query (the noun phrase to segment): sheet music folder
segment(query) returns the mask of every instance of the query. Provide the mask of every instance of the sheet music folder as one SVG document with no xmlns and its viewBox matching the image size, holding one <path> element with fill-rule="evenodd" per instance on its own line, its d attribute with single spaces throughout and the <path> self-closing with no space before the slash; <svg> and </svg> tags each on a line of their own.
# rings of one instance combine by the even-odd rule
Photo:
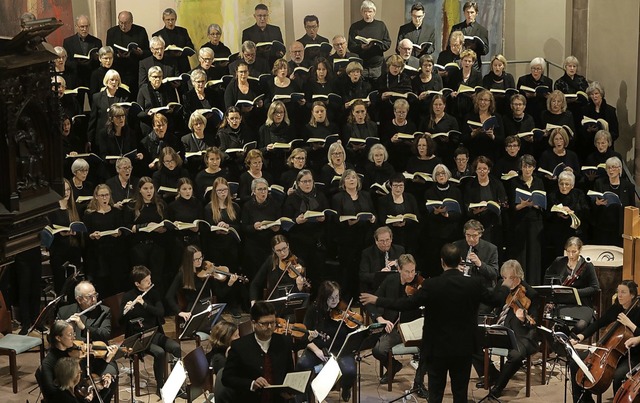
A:
<svg viewBox="0 0 640 403">
<path fill-rule="evenodd" d="M 539 295 L 545 297 L 546 302 L 552 302 L 556 304 L 571 305 L 582 305 L 580 297 L 576 288 L 558 285 L 544 285 L 540 286 L 533 286 L 532 288 L 536 290 Z"/>
</svg>

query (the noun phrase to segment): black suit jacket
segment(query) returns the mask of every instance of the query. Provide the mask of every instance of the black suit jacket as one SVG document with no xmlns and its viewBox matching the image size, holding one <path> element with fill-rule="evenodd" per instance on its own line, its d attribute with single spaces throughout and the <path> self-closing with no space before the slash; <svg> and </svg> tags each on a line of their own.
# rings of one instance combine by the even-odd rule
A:
<svg viewBox="0 0 640 403">
<path fill-rule="evenodd" d="M 77 339 L 86 339 L 87 329 L 90 333 L 91 340 L 108 342 L 111 335 L 111 312 L 109 308 L 103 305 L 100 305 L 93 310 L 80 316 L 85 325 L 85 329 L 81 331 L 77 328 L 74 327 Z M 58 319 L 66 320 L 74 314 L 82 311 L 76 302 L 74 303 L 60 308 L 57 315 Z"/>
<path fill-rule="evenodd" d="M 116 92 L 116 96 L 112 99 L 107 96 L 106 90 L 97 93 L 92 95 L 92 108 L 88 125 L 88 141 L 99 146 L 106 138 L 106 124 L 108 117 L 107 111 L 112 103 L 127 102 L 126 98 L 122 96 L 118 96 L 118 92 Z"/>
<path fill-rule="evenodd" d="M 359 277 L 361 285 L 361 290 L 368 292 L 374 291 L 373 284 L 375 274 L 385 267 L 384 256 L 384 252 L 380 251 L 376 245 L 372 245 L 362 251 L 361 256 L 359 272 Z M 405 253 L 404 247 L 400 245 L 392 245 L 389 251 L 389 259 L 390 261 L 398 259 L 400 255 Z M 392 269 L 396 270 L 399 268 L 395 267 Z"/>
<path fill-rule="evenodd" d="M 480 239 L 477 245 L 473 249 L 476 254 L 481 261 L 481 265 L 477 271 L 472 270 L 471 273 L 472 276 L 478 275 L 486 288 L 491 288 L 495 286 L 499 272 L 498 263 L 498 254 L 497 247 L 493 244 L 487 241 Z M 454 244 L 460 251 L 461 256 L 466 257 L 469 247 L 465 239 L 454 242 Z"/>
<path fill-rule="evenodd" d="M 393 300 L 404 299 L 408 297 L 405 291 L 406 285 L 401 285 L 400 273 L 393 273 L 386 277 L 375 292 L 375 295 L 379 297 Z M 398 310 L 387 307 L 383 309 L 369 306 L 367 309 L 371 316 L 374 323 L 380 315 L 385 319 L 395 323 L 399 317 L 399 322 L 402 323 L 413 321 L 421 316 L 421 311 L 417 308 L 409 310 L 404 310 L 400 313 Z"/>
<path fill-rule="evenodd" d="M 418 45 L 424 42 L 431 42 L 431 46 L 425 47 L 424 51 L 416 50 L 414 47 L 413 55 L 417 57 L 423 54 L 432 54 L 435 48 L 435 32 L 434 28 L 423 23 L 420 28 L 416 28 L 412 21 L 399 27 L 396 45 L 398 49 L 399 42 L 406 38 L 411 40 L 413 44 Z"/>
<path fill-rule="evenodd" d="M 262 391 L 252 392 L 250 388 L 253 381 L 259 377 L 265 376 L 263 367 L 265 354 L 257 342 L 254 334 L 250 334 L 240 338 L 232 343 L 223 373 L 222 378 L 223 385 L 233 389 L 237 394 L 237 402 L 261 402 Z M 273 378 L 272 384 L 281 384 L 287 374 L 293 370 L 292 347 L 291 339 L 283 335 L 273 334 L 267 355 L 270 355 Z M 272 390 L 273 402 L 284 402 L 277 390 Z"/>
<path fill-rule="evenodd" d="M 165 42 L 166 46 L 171 45 L 175 45 L 182 48 L 186 46 L 191 48 L 197 51 L 192 41 L 186 28 L 177 26 L 172 30 L 168 30 L 166 27 L 152 34 L 152 36 L 161 36 Z M 176 57 L 164 55 L 170 59 L 169 64 L 176 66 L 178 73 L 188 73 L 191 69 L 189 59 L 186 55 L 182 55 Z"/>
<path fill-rule="evenodd" d="M 465 277 L 458 269 L 447 269 L 439 276 L 426 279 L 417 293 L 411 297 L 403 299 L 379 298 L 376 305 L 400 310 L 415 309 L 424 305 L 424 322 L 421 352 L 428 357 L 468 356 L 477 351 L 477 321 L 478 307 L 481 302 L 493 306 L 501 305 L 509 291 L 507 287 L 500 287 L 493 293 L 485 288 L 477 277 Z"/>
<path fill-rule="evenodd" d="M 157 66 L 161 67 L 163 74 L 163 78 L 171 77 L 176 76 L 176 70 L 174 65 L 172 65 L 170 60 L 165 60 L 165 57 L 161 60 L 156 59 L 154 56 L 150 56 L 139 62 L 139 66 L 138 83 L 141 88 L 144 83 L 149 82 L 148 77 L 148 70 L 153 66 Z"/>
<path fill-rule="evenodd" d="M 72 56 L 75 54 L 81 54 L 85 56 L 86 52 L 82 50 L 81 41 L 78 33 L 64 39 L 63 46 L 67 52 L 68 56 L 68 60 L 73 61 L 77 67 L 78 82 L 77 84 L 81 86 L 89 86 L 92 71 L 98 67 L 99 63 L 97 57 L 97 52 L 102 46 L 102 40 L 91 35 L 88 35 L 85 39 L 89 50 L 96 48 L 95 54 L 96 56 L 88 61 L 83 59 L 76 59 Z"/>
<path fill-rule="evenodd" d="M 106 44 L 113 47 L 114 43 L 122 46 L 126 46 L 133 41 L 138 44 L 143 53 L 139 56 L 131 52 L 125 53 L 114 48 L 115 54 L 113 67 L 121 74 L 122 82 L 128 85 L 133 85 L 136 89 L 138 85 L 137 78 L 139 62 L 145 58 L 151 56 L 149 41 L 147 32 L 145 28 L 141 26 L 133 24 L 129 31 L 125 33 L 117 26 L 112 27 L 107 30 L 106 40 Z"/>
</svg>

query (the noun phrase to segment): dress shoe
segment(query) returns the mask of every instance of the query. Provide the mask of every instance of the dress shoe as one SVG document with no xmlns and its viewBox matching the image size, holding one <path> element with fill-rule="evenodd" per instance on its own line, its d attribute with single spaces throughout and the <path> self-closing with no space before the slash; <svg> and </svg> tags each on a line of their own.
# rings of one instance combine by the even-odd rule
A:
<svg viewBox="0 0 640 403">
<path fill-rule="evenodd" d="M 420 383 L 414 383 L 412 388 L 417 396 L 421 398 L 426 399 L 428 398 L 428 392 L 424 384 Z"/>
<path fill-rule="evenodd" d="M 343 388 L 341 393 L 341 397 L 344 402 L 348 402 L 351 398 L 351 387 L 347 388 Z"/>
<path fill-rule="evenodd" d="M 393 375 L 397 374 L 401 369 L 402 369 L 403 365 L 402 363 L 396 360 L 394 360 L 391 375 L 389 374 L 389 370 L 387 370 L 380 380 L 380 384 L 387 384 L 388 382 L 388 376 L 391 376 L 393 380 Z"/>
</svg>

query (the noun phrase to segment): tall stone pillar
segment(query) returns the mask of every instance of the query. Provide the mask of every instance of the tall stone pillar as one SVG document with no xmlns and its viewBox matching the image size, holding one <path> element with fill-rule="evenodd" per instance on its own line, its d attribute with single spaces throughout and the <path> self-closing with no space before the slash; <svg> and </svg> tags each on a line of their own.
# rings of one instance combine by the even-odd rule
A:
<svg viewBox="0 0 640 403">
<path fill-rule="evenodd" d="M 112 0 L 95 0 L 96 12 L 96 29 L 99 34 L 100 39 L 106 44 L 106 33 L 109 28 L 115 25 L 115 16 L 112 7 Z"/>
<path fill-rule="evenodd" d="M 589 0 L 573 0 L 572 19 L 571 54 L 577 58 L 581 64 L 579 71 L 579 74 L 586 76 L 588 51 L 587 41 L 588 29 L 588 8 Z M 569 56 L 568 54 L 564 56 Z"/>
</svg>

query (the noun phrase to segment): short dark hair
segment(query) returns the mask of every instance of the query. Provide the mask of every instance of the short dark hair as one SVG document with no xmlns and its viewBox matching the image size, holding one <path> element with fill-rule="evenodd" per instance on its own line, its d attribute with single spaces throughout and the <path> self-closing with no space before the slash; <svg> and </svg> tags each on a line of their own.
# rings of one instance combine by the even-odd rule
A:
<svg viewBox="0 0 640 403">
<path fill-rule="evenodd" d="M 399 172 L 395 172 L 394 175 L 393 173 L 389 179 L 389 182 L 390 184 L 395 183 L 405 183 L 405 178 L 403 174 Z"/>
<path fill-rule="evenodd" d="M 312 22 L 314 21 L 318 23 L 319 25 L 319 20 L 317 16 L 315 15 L 306 15 L 303 20 L 303 24 L 306 25 L 307 22 Z"/>
<path fill-rule="evenodd" d="M 470 8 L 474 8 L 477 14 L 478 10 L 478 6 L 477 2 L 473 1 L 467 1 L 463 6 L 463 12 Z"/>
<path fill-rule="evenodd" d="M 262 317 L 276 314 L 275 307 L 271 303 L 263 301 L 258 301 L 252 306 L 250 312 L 251 318 L 255 323 Z"/>
<path fill-rule="evenodd" d="M 268 6 L 262 3 L 260 3 L 255 6 L 254 11 L 261 10 L 269 11 L 268 10 Z"/>
<path fill-rule="evenodd" d="M 469 151 L 467 148 L 463 147 L 457 147 L 454 151 L 454 158 L 458 156 L 459 155 L 464 155 L 467 157 L 469 157 Z"/>
<path fill-rule="evenodd" d="M 632 280 L 623 280 L 620 284 L 628 287 L 631 294 L 635 297 L 639 296 L 638 295 L 638 284 L 636 283 Z"/>
<path fill-rule="evenodd" d="M 410 10 L 410 13 L 414 11 L 424 11 L 425 9 L 422 3 L 418 2 L 413 4 Z"/>
<path fill-rule="evenodd" d="M 131 273 L 131 277 L 133 281 L 138 283 L 151 274 L 151 271 L 146 267 L 142 265 L 138 265 L 133 267 Z"/>
<path fill-rule="evenodd" d="M 461 261 L 460 251 L 458 247 L 451 243 L 447 243 L 442 247 L 441 252 L 441 258 L 444 266 L 448 268 L 454 268 L 458 266 Z"/>
</svg>

